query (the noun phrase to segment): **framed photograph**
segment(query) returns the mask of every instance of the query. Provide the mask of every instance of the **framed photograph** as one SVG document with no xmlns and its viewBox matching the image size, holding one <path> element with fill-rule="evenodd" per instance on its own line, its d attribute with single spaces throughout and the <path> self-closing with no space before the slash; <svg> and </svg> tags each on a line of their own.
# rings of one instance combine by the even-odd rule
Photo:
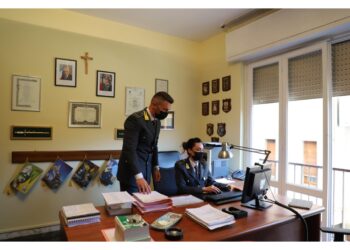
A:
<svg viewBox="0 0 350 250">
<path fill-rule="evenodd" d="M 168 92 L 168 80 L 160 79 L 155 79 L 155 93 L 162 91 L 166 92 L 167 94 Z"/>
<path fill-rule="evenodd" d="M 40 112 L 40 103 L 41 83 L 41 79 L 36 77 L 13 75 L 12 84 L 12 110 L 25 111 L 33 111 Z"/>
<path fill-rule="evenodd" d="M 93 128 L 100 128 L 101 126 L 101 104 L 99 103 L 74 102 L 69 102 L 69 127 Z"/>
<path fill-rule="evenodd" d="M 206 102 L 202 103 L 202 115 L 205 116 L 209 115 L 209 102 Z"/>
<path fill-rule="evenodd" d="M 212 93 L 218 93 L 219 91 L 220 85 L 220 81 L 219 79 L 216 79 L 212 80 Z"/>
<path fill-rule="evenodd" d="M 77 67 L 77 62 L 76 60 L 57 58 L 55 58 L 55 85 L 58 86 L 72 87 L 76 87 Z"/>
<path fill-rule="evenodd" d="M 101 71 L 97 70 L 96 87 L 96 96 L 111 97 L 113 98 L 115 95 L 115 73 L 113 72 Z"/>
<path fill-rule="evenodd" d="M 168 114 L 167 118 L 166 118 L 162 120 L 161 121 L 161 129 L 164 130 L 170 130 L 174 129 L 174 111 L 169 111 Z"/>
<path fill-rule="evenodd" d="M 145 108 L 145 89 L 136 87 L 126 87 L 126 96 L 125 101 L 126 99 L 125 111 L 125 115 L 127 116 L 133 113 L 141 110 Z"/>
<path fill-rule="evenodd" d="M 52 138 L 52 127 L 47 127 L 27 126 L 11 126 L 11 140 L 51 140 Z"/>
<path fill-rule="evenodd" d="M 210 91 L 209 87 L 210 83 L 209 82 L 206 82 L 202 83 L 202 95 L 206 96 L 207 95 L 208 95 Z"/>
<path fill-rule="evenodd" d="M 225 91 L 229 91 L 231 88 L 231 76 L 229 75 L 222 78 L 222 90 Z"/>
<path fill-rule="evenodd" d="M 212 114 L 214 115 L 218 115 L 220 112 L 220 101 L 218 100 L 214 101 L 212 101 Z"/>
</svg>

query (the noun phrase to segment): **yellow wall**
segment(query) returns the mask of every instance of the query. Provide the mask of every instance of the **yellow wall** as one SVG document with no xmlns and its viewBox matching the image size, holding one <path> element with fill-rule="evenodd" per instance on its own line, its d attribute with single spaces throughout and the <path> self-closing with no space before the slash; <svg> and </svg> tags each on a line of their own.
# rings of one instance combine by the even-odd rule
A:
<svg viewBox="0 0 350 250">
<path fill-rule="evenodd" d="M 206 122 L 227 122 L 227 134 L 223 139 L 235 143 L 239 143 L 240 125 L 240 90 L 242 65 L 227 65 L 224 56 L 224 34 L 217 36 L 201 44 L 124 25 L 114 24 L 104 20 L 62 10 L 0 10 L 0 31 L 1 37 L 0 56 L 0 81 L 1 87 L 0 110 L 1 118 L 0 129 L 2 136 L 0 140 L 0 177 L 1 189 L 5 189 L 15 171 L 22 164 L 11 164 L 11 151 L 56 150 L 86 150 L 121 149 L 122 142 L 113 139 L 114 128 L 122 128 L 125 118 L 124 112 L 125 104 L 125 86 L 136 86 L 146 88 L 146 105 L 154 93 L 154 79 L 160 78 L 169 80 L 169 93 L 176 99 L 173 107 L 175 114 L 175 131 L 161 131 L 159 146 L 160 150 L 178 150 L 181 142 L 193 136 L 200 136 L 204 141 L 209 139 L 205 132 Z M 70 183 L 71 174 L 56 193 L 47 188 L 39 181 L 27 195 L 12 195 L 0 194 L 0 232 L 4 232 L 58 223 L 58 211 L 63 205 L 92 202 L 96 205 L 104 204 L 100 192 L 117 191 L 119 186 L 117 182 L 112 187 L 104 187 L 96 180 L 85 190 L 80 189 Z M 11 78 L 13 74 L 36 76 L 40 77 L 42 82 L 41 99 L 41 112 L 11 111 Z M 68 101 L 82 101 L 102 103 L 102 128 L 96 129 L 68 128 Z M 54 57 L 74 59 L 78 61 L 77 88 L 54 87 Z M 53 140 L 30 141 L 10 140 L 10 129 L 12 125 L 53 126 Z M 97 97 L 95 93 L 96 69 L 116 72 L 116 98 Z M 230 92 L 221 93 L 205 98 L 201 95 L 201 82 L 231 74 L 232 88 Z M 218 116 L 201 117 L 201 102 L 207 100 L 222 99 L 232 97 L 232 111 Z M 89 75 L 85 75 L 83 61 L 79 59 L 87 51 L 94 59 L 89 64 Z M 49 167 L 50 163 L 37 164 L 45 171 Z M 75 170 L 79 162 L 69 162 Z M 95 161 L 100 167 L 103 162 Z"/>
<path fill-rule="evenodd" d="M 220 79 L 220 92 L 213 94 L 210 90 L 210 94 L 206 96 L 200 95 L 200 102 L 209 102 L 209 108 L 210 112 L 208 116 L 200 116 L 199 123 L 200 135 L 203 140 L 210 141 L 210 137 L 206 133 L 206 123 L 214 123 L 214 134 L 211 136 L 219 137 L 217 133 L 217 123 L 226 123 L 226 135 L 220 138 L 220 142 L 228 142 L 237 145 L 241 145 L 241 135 L 242 131 L 241 120 L 241 87 L 243 83 L 243 64 L 231 64 L 226 62 L 225 57 L 225 34 L 222 33 L 207 40 L 200 45 L 201 56 L 200 59 L 200 85 L 204 82 L 210 81 L 210 88 L 211 90 L 211 81 L 218 78 Z M 226 76 L 231 74 L 231 90 L 226 92 L 222 92 L 222 77 Z M 217 115 L 211 115 L 211 102 L 215 100 L 220 100 L 220 113 Z M 230 98 L 232 108 L 230 112 L 226 113 L 222 111 L 222 100 Z M 234 152 L 234 168 L 238 167 L 241 152 Z"/>
</svg>

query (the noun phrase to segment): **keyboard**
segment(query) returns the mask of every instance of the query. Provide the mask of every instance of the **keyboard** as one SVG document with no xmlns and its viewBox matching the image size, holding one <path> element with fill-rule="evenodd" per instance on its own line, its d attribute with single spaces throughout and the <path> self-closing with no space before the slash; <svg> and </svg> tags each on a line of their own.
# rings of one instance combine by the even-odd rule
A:
<svg viewBox="0 0 350 250">
<path fill-rule="evenodd" d="M 204 200 L 214 202 L 214 204 L 223 204 L 228 203 L 233 201 L 237 201 L 241 200 L 242 192 L 240 191 L 230 191 L 228 192 L 222 192 L 218 194 L 206 194 L 202 197 Z"/>
</svg>

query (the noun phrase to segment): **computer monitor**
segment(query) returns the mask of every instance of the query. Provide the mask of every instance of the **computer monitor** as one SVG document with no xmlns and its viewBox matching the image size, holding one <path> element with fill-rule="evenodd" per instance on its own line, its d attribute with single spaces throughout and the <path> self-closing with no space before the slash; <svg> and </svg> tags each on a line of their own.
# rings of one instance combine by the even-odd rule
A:
<svg viewBox="0 0 350 250">
<path fill-rule="evenodd" d="M 267 208 L 271 206 L 271 203 L 264 202 L 264 198 L 263 198 L 266 193 L 268 189 L 268 184 L 270 180 L 271 176 L 271 169 L 263 166 L 257 167 L 247 167 L 242 196 L 241 205 L 250 208 L 262 210 Z"/>
</svg>

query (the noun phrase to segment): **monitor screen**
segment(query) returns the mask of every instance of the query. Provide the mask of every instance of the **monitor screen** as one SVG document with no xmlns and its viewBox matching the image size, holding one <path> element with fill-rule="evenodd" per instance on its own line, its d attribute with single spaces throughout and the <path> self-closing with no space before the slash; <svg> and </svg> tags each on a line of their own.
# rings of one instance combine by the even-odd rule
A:
<svg viewBox="0 0 350 250">
<path fill-rule="evenodd" d="M 261 210 L 271 206 L 271 204 L 264 202 L 264 196 L 268 189 L 269 183 L 271 176 L 271 169 L 263 166 L 257 167 L 247 167 L 246 172 L 242 197 L 242 206 L 248 207 Z"/>
</svg>

